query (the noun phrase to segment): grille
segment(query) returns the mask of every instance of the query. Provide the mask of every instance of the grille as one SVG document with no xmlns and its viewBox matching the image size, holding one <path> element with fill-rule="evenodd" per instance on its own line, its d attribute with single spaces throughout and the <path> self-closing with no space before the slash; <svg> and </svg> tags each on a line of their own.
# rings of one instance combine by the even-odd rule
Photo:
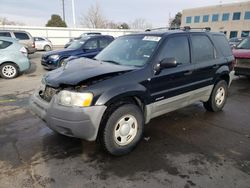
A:
<svg viewBox="0 0 250 188">
<path fill-rule="evenodd" d="M 57 92 L 57 90 L 49 86 L 46 86 L 44 91 L 42 91 L 40 95 L 42 99 L 43 99 L 48 102 L 50 102 L 52 98 Z"/>
</svg>

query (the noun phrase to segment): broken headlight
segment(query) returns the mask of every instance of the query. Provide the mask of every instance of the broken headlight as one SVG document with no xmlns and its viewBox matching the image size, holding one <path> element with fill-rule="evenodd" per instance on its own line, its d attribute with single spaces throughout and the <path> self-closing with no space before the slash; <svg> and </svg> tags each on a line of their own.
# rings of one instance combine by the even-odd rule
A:
<svg viewBox="0 0 250 188">
<path fill-rule="evenodd" d="M 93 98 L 93 94 L 91 93 L 81 93 L 75 92 L 64 90 L 59 93 L 59 104 L 66 106 L 73 106 L 82 107 L 86 107 L 90 106 Z"/>
</svg>

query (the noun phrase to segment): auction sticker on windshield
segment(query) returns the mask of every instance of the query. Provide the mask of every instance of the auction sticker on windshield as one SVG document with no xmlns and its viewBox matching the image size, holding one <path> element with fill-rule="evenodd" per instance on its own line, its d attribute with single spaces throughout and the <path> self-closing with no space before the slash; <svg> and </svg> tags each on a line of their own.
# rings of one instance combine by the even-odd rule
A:
<svg viewBox="0 0 250 188">
<path fill-rule="evenodd" d="M 142 39 L 148 41 L 153 41 L 157 42 L 160 41 L 161 37 L 153 36 L 146 36 Z"/>
</svg>

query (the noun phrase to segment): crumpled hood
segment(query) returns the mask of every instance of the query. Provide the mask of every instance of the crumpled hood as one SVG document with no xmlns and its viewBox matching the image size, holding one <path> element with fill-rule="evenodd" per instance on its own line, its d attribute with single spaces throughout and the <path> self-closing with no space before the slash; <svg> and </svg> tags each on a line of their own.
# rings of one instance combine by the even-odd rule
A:
<svg viewBox="0 0 250 188">
<path fill-rule="evenodd" d="M 250 49 L 234 49 L 233 52 L 233 56 L 234 54 L 235 58 L 249 58 L 250 60 Z"/>
<path fill-rule="evenodd" d="M 44 76 L 44 80 L 46 84 L 56 88 L 60 86 L 61 85 L 66 85 L 75 86 L 79 84 L 79 83 L 91 78 L 108 74 L 114 73 L 131 71 L 137 69 L 136 67 L 131 66 L 127 66 L 117 65 L 109 63 L 103 62 L 98 61 L 85 58 L 79 58 L 68 62 L 65 67 L 62 67 L 58 69 L 52 71 L 48 73 Z"/>
</svg>

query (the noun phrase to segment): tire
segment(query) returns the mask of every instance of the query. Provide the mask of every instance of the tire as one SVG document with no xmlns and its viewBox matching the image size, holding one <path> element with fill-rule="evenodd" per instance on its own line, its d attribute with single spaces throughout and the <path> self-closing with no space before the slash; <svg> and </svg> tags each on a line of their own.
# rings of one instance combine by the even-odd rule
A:
<svg viewBox="0 0 250 188">
<path fill-rule="evenodd" d="M 51 51 L 51 47 L 49 45 L 45 45 L 44 48 L 45 51 Z"/>
<path fill-rule="evenodd" d="M 226 102 L 228 94 L 228 86 L 226 81 L 224 80 L 222 80 L 218 82 L 213 89 L 213 90 L 208 101 L 203 103 L 206 110 L 213 112 L 217 112 L 222 110 Z"/>
<path fill-rule="evenodd" d="M 0 74 L 2 78 L 8 79 L 12 79 L 18 76 L 19 73 L 18 68 L 14 63 L 6 63 L 0 66 Z"/>
<path fill-rule="evenodd" d="M 62 67 L 64 64 L 64 60 L 67 58 L 64 58 L 60 60 L 58 64 L 58 67 Z"/>
<path fill-rule="evenodd" d="M 112 111 L 109 117 L 104 123 L 99 136 L 101 144 L 105 151 L 115 156 L 119 156 L 127 154 L 132 151 L 141 139 L 143 134 L 144 124 L 144 120 L 143 115 L 141 109 L 137 106 L 133 104 L 125 104 Z"/>
</svg>

